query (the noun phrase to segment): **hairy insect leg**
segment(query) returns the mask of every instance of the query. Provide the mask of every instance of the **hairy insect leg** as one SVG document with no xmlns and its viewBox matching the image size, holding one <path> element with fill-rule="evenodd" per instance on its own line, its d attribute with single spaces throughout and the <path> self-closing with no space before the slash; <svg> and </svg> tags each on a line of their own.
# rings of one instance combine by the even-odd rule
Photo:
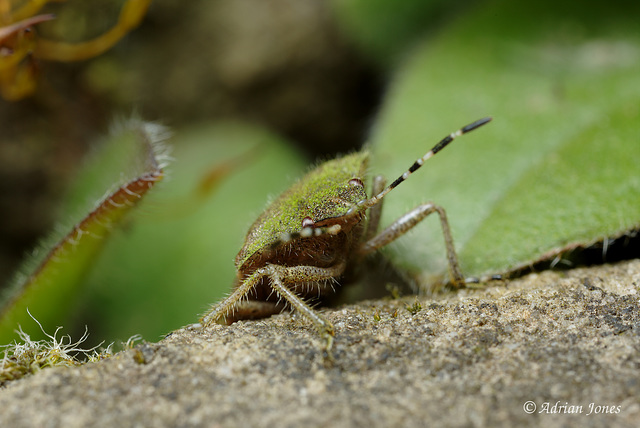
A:
<svg viewBox="0 0 640 428">
<path fill-rule="evenodd" d="M 378 230 L 382 211 L 382 207 L 384 199 L 381 199 L 378 203 L 369 209 L 367 226 L 366 231 L 364 236 L 364 240 L 367 241 L 374 237 Z M 386 185 L 386 181 L 385 177 L 381 175 L 376 175 L 373 180 L 372 191 L 372 195 L 377 195 L 385 189 Z"/>
<path fill-rule="evenodd" d="M 312 266 L 293 266 L 289 267 L 278 265 L 268 265 L 257 270 L 238 286 L 231 295 L 217 305 L 200 320 L 204 326 L 210 325 L 226 315 L 235 308 L 243 297 L 250 293 L 251 289 L 257 285 L 262 278 L 267 277 L 271 280 L 271 287 L 297 311 L 310 320 L 326 342 L 325 348 L 328 353 L 332 347 L 334 330 L 332 324 L 325 318 L 314 310 L 290 289 L 285 285 L 308 282 L 328 280 L 338 277 L 344 272 L 346 264 L 344 260 L 335 265 L 327 268 Z"/>
<path fill-rule="evenodd" d="M 264 268 L 257 270 L 247 278 L 235 289 L 231 295 L 215 306 L 201 318 L 201 322 L 205 327 L 217 322 L 221 318 L 227 315 L 231 311 L 232 311 L 238 302 L 250 292 L 267 273 Z"/>
<path fill-rule="evenodd" d="M 445 243 L 449 268 L 453 285 L 457 287 L 464 287 L 465 281 L 460 268 L 451 233 L 445 210 L 440 206 L 430 203 L 426 203 L 415 208 L 399 218 L 379 234 L 363 243 L 359 250 L 360 254 L 368 254 L 390 243 L 414 227 L 429 215 L 435 212 L 439 215 Z"/>
<path fill-rule="evenodd" d="M 277 292 L 279 296 L 285 299 L 293 308 L 311 321 L 322 337 L 325 341 L 325 349 L 328 354 L 332 348 L 334 332 L 333 325 L 324 317 L 315 311 L 301 298 L 295 294 L 292 290 L 285 286 L 284 282 L 300 282 L 304 281 L 328 279 L 337 276 L 342 272 L 326 276 L 327 272 L 320 271 L 330 271 L 335 268 L 321 268 L 310 266 L 305 266 L 285 267 L 277 265 L 270 265 L 273 271 L 271 278 L 271 286 Z M 344 271 L 344 264 L 340 270 Z"/>
</svg>

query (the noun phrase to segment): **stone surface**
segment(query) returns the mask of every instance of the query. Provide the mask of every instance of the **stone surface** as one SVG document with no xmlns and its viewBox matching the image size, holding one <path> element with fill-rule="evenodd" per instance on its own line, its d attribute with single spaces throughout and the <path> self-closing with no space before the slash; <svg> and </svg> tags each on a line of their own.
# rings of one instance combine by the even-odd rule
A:
<svg viewBox="0 0 640 428">
<path fill-rule="evenodd" d="M 640 416 L 640 260 L 609 266 L 533 274 L 514 281 L 429 299 L 411 297 L 374 301 L 324 311 L 336 327 L 333 363 L 323 359 L 320 340 L 306 320 L 286 313 L 261 321 L 239 322 L 229 327 L 215 326 L 205 331 L 186 327 L 157 343 L 143 344 L 103 361 L 76 368 L 54 368 L 8 384 L 0 392 L 0 427 L 61 427 L 116 426 L 120 427 L 313 426 L 521 426 L 525 425 L 564 426 L 637 426 Z M 528 400 L 536 404 L 532 415 L 524 411 Z"/>
</svg>

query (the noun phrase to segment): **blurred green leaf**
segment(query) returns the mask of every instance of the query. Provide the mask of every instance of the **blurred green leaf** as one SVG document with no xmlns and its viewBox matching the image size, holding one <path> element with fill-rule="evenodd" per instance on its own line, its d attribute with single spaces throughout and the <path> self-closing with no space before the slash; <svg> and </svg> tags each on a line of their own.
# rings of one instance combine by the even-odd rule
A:
<svg viewBox="0 0 640 428">
<path fill-rule="evenodd" d="M 198 320 L 198 316 L 231 290 L 235 274 L 234 257 L 240 249 L 249 226 L 258 217 L 269 198 L 286 189 L 306 168 L 307 163 L 282 139 L 253 125 L 240 123 L 220 123 L 193 127 L 176 131 L 173 156 L 175 160 L 161 189 L 144 202 L 135 221 L 126 229 L 118 232 L 105 250 L 90 278 L 85 311 L 92 335 L 108 340 L 123 339 L 135 334 L 141 334 L 148 340 L 155 340 L 170 331 Z M 210 192 L 204 191 L 213 184 Z"/>
<path fill-rule="evenodd" d="M 386 198 L 382 223 L 383 227 L 421 202 L 432 201 L 446 208 L 465 274 L 474 275 L 508 271 L 565 247 L 593 242 L 605 236 L 616 236 L 640 225 L 640 190 L 637 167 L 632 161 L 640 156 L 638 109 L 640 102 L 640 28 L 637 24 L 640 6 L 636 1 L 617 7 L 591 1 L 576 8 L 574 3 L 545 1 L 525 2 L 494 1 L 472 10 L 434 40 L 419 47 L 397 74 L 373 134 L 373 171 L 394 179 L 441 137 L 473 120 L 491 114 L 495 121 L 455 142 Z M 442 235 L 437 218 L 431 218 L 386 250 L 392 259 L 421 284 L 429 283 L 432 275 L 446 271 Z"/>
<path fill-rule="evenodd" d="M 420 39 L 425 33 L 432 32 L 438 25 L 438 18 L 447 10 L 468 2 L 459 2 L 453 3 L 440 0 L 398 0 L 394 1 L 380 0 L 333 0 L 333 6 L 337 19 L 344 31 L 363 52 L 382 66 L 390 67 L 398 63 L 406 54 L 408 49 Z"/>
<path fill-rule="evenodd" d="M 3 305 L 0 311 L 0 343 L 6 343 L 18 337 L 16 330 L 20 325 L 26 334 L 38 337 L 43 334 L 31 321 L 28 310 L 44 325 L 55 325 L 66 321 L 82 284 L 82 279 L 113 229 L 123 218 L 163 176 L 163 150 L 160 144 L 166 137 L 166 131 L 161 127 L 135 120 L 120 123 L 76 180 L 76 198 L 70 205 L 66 216 L 71 222 L 58 228 L 59 232 L 51 237 L 48 244 L 43 245 L 29 261 L 3 299 Z M 69 212 L 77 213 L 72 217 Z"/>
</svg>

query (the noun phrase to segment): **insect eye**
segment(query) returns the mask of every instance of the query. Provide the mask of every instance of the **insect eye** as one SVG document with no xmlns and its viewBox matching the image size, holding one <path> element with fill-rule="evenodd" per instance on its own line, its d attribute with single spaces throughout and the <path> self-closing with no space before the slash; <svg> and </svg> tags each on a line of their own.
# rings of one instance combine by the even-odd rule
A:
<svg viewBox="0 0 640 428">
<path fill-rule="evenodd" d="M 352 178 L 348 183 L 349 185 L 354 186 L 364 187 L 364 184 L 361 179 L 357 178 Z"/>
<path fill-rule="evenodd" d="M 314 227 L 314 220 L 309 217 L 305 217 L 302 221 L 302 228 Z"/>
</svg>

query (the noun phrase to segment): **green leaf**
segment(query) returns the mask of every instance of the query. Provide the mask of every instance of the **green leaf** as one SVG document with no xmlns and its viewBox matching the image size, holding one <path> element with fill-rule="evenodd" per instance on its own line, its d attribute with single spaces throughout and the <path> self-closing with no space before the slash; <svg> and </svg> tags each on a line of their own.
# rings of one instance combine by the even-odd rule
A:
<svg viewBox="0 0 640 428">
<path fill-rule="evenodd" d="M 467 243 L 461 255 L 468 271 L 478 273 L 501 272 L 524 267 L 535 258 L 551 259 L 574 247 L 587 246 L 607 238 L 618 238 L 631 230 L 640 228 L 640 175 L 636 173 L 640 156 L 640 133 L 637 127 L 628 125 L 640 122 L 640 104 L 629 103 L 616 110 L 604 114 L 602 118 L 545 156 L 527 170 L 495 204 L 492 211 Z"/>
<path fill-rule="evenodd" d="M 587 244 L 604 237 L 615 237 L 640 225 L 640 190 L 637 164 L 639 145 L 638 108 L 640 101 L 640 28 L 637 24 L 638 2 L 615 8 L 595 1 L 579 7 L 550 1 L 520 2 L 497 1 L 488 3 L 460 19 L 435 39 L 421 46 L 397 74 L 373 134 L 374 159 L 371 171 L 394 179 L 444 135 L 482 116 L 493 115 L 494 122 L 457 140 L 386 197 L 382 223 L 383 227 L 421 202 L 432 201 L 446 208 L 465 275 L 475 275 L 507 271 L 557 253 L 561 248 Z M 421 285 L 431 282 L 432 275 L 444 273 L 446 264 L 438 219 L 432 217 L 387 249 L 390 257 Z"/>
<path fill-rule="evenodd" d="M 6 343 L 18 337 L 17 329 L 21 325 L 24 333 L 38 337 L 42 335 L 30 318 L 27 309 L 44 325 L 57 325 L 66 320 L 82 284 L 82 279 L 113 229 L 163 176 L 163 153 L 160 144 L 166 133 L 161 127 L 136 120 L 131 120 L 120 124 L 77 180 L 76 198 L 69 206 L 69 212 L 78 212 L 69 225 L 59 227 L 63 234 L 50 238 L 49 244 L 42 247 L 17 278 L 4 299 L 0 314 L 0 343 Z"/>
</svg>

